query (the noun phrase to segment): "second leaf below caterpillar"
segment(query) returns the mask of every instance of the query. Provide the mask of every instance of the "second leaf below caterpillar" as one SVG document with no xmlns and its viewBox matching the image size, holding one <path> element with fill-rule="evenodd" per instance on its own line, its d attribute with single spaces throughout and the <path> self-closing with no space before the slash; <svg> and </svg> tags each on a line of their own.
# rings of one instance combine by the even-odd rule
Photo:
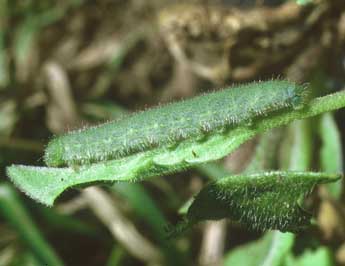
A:
<svg viewBox="0 0 345 266">
<path fill-rule="evenodd" d="M 288 81 L 280 80 L 274 80 L 263 82 L 256 82 L 202 95 L 191 99 L 170 104 L 160 107 L 137 113 L 121 120 L 90 128 L 71 132 L 55 138 L 48 144 L 45 154 L 45 161 L 48 166 L 81 165 L 121 158 L 140 152 L 153 149 L 157 147 L 173 146 L 184 140 L 190 139 L 201 140 L 206 136 L 234 126 L 249 123 L 257 117 L 268 115 L 273 112 L 287 110 L 291 108 L 302 108 L 306 100 L 306 91 L 304 87 Z"/>
</svg>

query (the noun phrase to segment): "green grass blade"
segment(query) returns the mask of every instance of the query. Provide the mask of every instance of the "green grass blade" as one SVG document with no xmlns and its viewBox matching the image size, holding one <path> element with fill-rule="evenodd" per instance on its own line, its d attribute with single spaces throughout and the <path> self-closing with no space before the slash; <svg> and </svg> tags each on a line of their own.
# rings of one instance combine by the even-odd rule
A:
<svg viewBox="0 0 345 266">
<path fill-rule="evenodd" d="M 213 162 L 208 163 L 202 164 L 196 167 L 196 170 L 200 173 L 210 178 L 211 179 L 218 179 L 229 175 L 230 173 L 227 169 L 223 168 L 225 167 L 219 163 Z"/>
<path fill-rule="evenodd" d="M 309 170 L 312 162 L 312 150 L 313 144 L 312 142 L 313 138 L 312 131 L 310 125 L 311 121 L 305 120 L 300 121 L 294 121 L 290 126 L 293 142 L 290 146 L 291 147 L 289 157 L 289 162 L 288 169 L 295 171 L 304 171 Z M 339 171 L 332 171 L 332 173 L 337 172 Z"/>
<path fill-rule="evenodd" d="M 327 172 L 343 172 L 343 159 L 342 146 L 340 134 L 335 121 L 331 113 L 326 113 L 321 116 L 320 122 L 320 126 L 319 131 L 322 143 L 320 154 L 320 158 L 321 170 Z M 342 191 L 342 187 L 343 181 L 339 180 L 338 182 L 332 183 L 327 185 L 329 193 L 335 198 L 339 198 Z"/>
<path fill-rule="evenodd" d="M 85 222 L 72 216 L 60 213 L 53 208 L 37 208 L 38 213 L 39 212 L 40 216 L 39 218 L 47 222 L 54 231 L 58 230 L 66 232 L 70 232 L 74 234 L 78 234 L 96 238 L 102 233 L 96 227 Z"/>
<path fill-rule="evenodd" d="M 106 266 L 120 266 L 121 264 L 121 262 L 125 254 L 125 252 L 122 248 L 121 246 L 114 246 L 114 248 L 113 248 L 106 264 Z"/>
<path fill-rule="evenodd" d="M 152 228 L 155 232 L 157 236 L 162 236 L 164 233 L 164 225 L 167 221 L 155 203 L 143 187 L 137 184 L 127 183 L 118 183 L 120 184 L 115 184 L 112 188 L 115 192 L 121 195 L 129 201 L 131 205 L 135 210 L 136 214 L 146 221 Z M 145 208 L 142 207 L 145 206 Z"/>
<path fill-rule="evenodd" d="M 24 208 L 17 195 L 14 189 L 10 185 L 6 184 L 0 184 L 0 212 L 3 217 L 10 223 L 11 223 L 27 246 L 28 246 L 43 265 L 52 265 L 56 266 L 63 265 L 62 261 L 60 260 L 50 246 L 44 239 L 38 229 L 33 222 Z"/>
<path fill-rule="evenodd" d="M 268 232 L 265 236 L 258 240 L 245 245 L 239 247 L 230 252 L 225 256 L 224 261 L 224 266 L 240 266 L 244 265 L 249 266 L 280 266 L 284 261 L 285 257 L 291 249 L 293 245 L 294 241 L 294 235 L 290 233 L 283 233 L 277 231 L 273 232 Z"/>
<path fill-rule="evenodd" d="M 255 152 L 245 170 L 246 173 L 253 173 L 260 170 L 277 169 L 277 153 L 279 145 L 281 141 L 282 133 L 282 129 L 275 129 L 265 133 L 260 137 L 260 140 L 255 149 Z"/>
<path fill-rule="evenodd" d="M 131 206 L 134 210 L 136 214 L 140 216 L 151 228 L 157 241 L 160 243 L 160 247 L 162 251 L 165 256 L 167 265 L 186 265 L 185 259 L 183 254 L 177 249 L 173 242 L 169 241 L 165 238 L 165 227 L 168 223 L 166 219 L 163 214 L 147 192 L 144 187 L 138 184 L 128 183 L 119 183 L 112 186 L 113 190 L 127 199 Z"/>
</svg>

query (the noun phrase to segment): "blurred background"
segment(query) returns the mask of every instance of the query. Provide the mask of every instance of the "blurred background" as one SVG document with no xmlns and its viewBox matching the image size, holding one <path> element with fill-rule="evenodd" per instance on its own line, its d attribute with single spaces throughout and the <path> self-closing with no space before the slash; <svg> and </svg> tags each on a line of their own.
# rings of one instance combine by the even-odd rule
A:
<svg viewBox="0 0 345 266">
<path fill-rule="evenodd" d="M 311 87 L 315 97 L 342 90 L 345 86 L 345 0 L 319 0 L 299 5 L 295 1 L 281 0 L 174 1 L 170 0 L 80 0 L 58 1 L 32 0 L 0 0 L 0 266 L 56 266 L 175 265 L 226 266 L 249 265 L 257 266 L 302 265 L 345 265 L 345 206 L 342 181 L 318 188 L 306 201 L 306 205 L 315 217 L 315 226 L 298 235 L 275 232 L 253 232 L 232 221 L 210 222 L 198 225 L 176 239 L 168 240 L 164 237 L 166 227 L 177 222 L 188 201 L 206 183 L 225 174 L 272 169 L 309 170 L 332 172 L 343 172 L 343 153 L 342 144 L 345 134 L 344 111 L 296 122 L 284 128 L 274 130 L 251 141 L 223 160 L 171 176 L 156 178 L 143 182 L 67 191 L 58 201 L 55 207 L 47 208 L 34 202 L 10 184 L 6 176 L 5 167 L 11 164 L 43 165 L 42 157 L 44 146 L 53 135 L 119 118 L 124 114 L 236 84 L 258 80 L 285 78 Z"/>
</svg>

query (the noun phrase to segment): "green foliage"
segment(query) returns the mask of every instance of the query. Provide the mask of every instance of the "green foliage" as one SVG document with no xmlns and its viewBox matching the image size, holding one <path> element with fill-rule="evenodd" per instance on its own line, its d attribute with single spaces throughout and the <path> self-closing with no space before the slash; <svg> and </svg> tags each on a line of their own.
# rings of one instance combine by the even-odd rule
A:
<svg viewBox="0 0 345 266">
<path fill-rule="evenodd" d="M 106 266 L 116 266 L 121 265 L 121 261 L 124 255 L 124 250 L 121 248 L 117 246 L 115 247 L 114 247 L 108 260 Z"/>
<path fill-rule="evenodd" d="M 274 106 L 266 110 L 252 100 L 257 95 L 238 93 L 236 104 L 220 104 L 217 112 L 233 110 L 241 119 L 252 111 L 251 118 L 232 122 L 218 130 L 209 128 L 207 123 L 199 125 L 201 136 L 183 134 L 191 124 L 178 119 L 177 133 L 162 128 L 161 132 L 149 129 L 154 120 L 139 121 L 137 137 L 143 145 L 128 137 L 127 126 L 122 135 L 110 145 L 100 145 L 111 135 L 95 133 L 94 138 L 82 139 L 82 149 L 89 148 L 89 152 L 109 152 L 83 161 L 73 160 L 51 167 L 11 166 L 7 170 L 15 184 L 27 194 L 50 206 L 63 191 L 71 190 L 51 209 L 18 195 L 12 185 L 0 184 L 0 266 L 80 265 L 157 265 L 156 259 L 142 261 L 130 252 L 127 245 L 110 235 L 119 220 L 113 219 L 113 228 L 89 206 L 102 209 L 103 203 L 85 198 L 87 192 L 78 188 L 96 184 L 115 183 L 102 189 L 108 196 L 110 206 L 119 207 L 120 216 L 129 217 L 138 231 L 161 256 L 160 265 L 221 265 L 275 266 L 334 265 L 341 264 L 341 245 L 344 241 L 341 194 L 344 188 L 342 179 L 323 185 L 311 194 L 302 208 L 303 184 L 299 189 L 302 196 L 287 195 L 288 186 L 272 182 L 266 187 L 256 180 L 258 196 L 243 194 L 234 197 L 233 188 L 245 189 L 252 188 L 249 177 L 279 169 L 288 176 L 293 171 L 320 171 L 327 177 L 343 172 L 342 125 L 345 112 L 323 113 L 345 107 L 343 92 L 308 102 L 311 98 L 323 96 L 344 87 L 343 68 L 338 59 L 343 57 L 344 33 L 342 26 L 345 0 L 315 1 L 311 0 L 269 1 L 222 1 L 222 5 L 215 5 L 210 1 L 189 1 L 181 4 L 168 1 L 104 1 L 87 1 L 5 0 L 0 2 L 0 162 L 4 179 L 5 169 L 10 163 L 42 165 L 42 152 L 49 136 L 80 125 L 95 125 L 112 120 L 121 121 L 132 116 L 129 111 L 141 109 L 174 99 L 193 95 L 217 86 L 227 87 L 226 83 L 280 76 L 301 84 L 310 84 L 306 90 L 311 92 L 308 98 L 298 97 L 295 105 L 282 108 Z M 319 223 L 297 235 L 275 231 L 264 232 L 257 242 L 258 233 L 246 230 L 235 223 L 226 222 L 201 224 L 180 238 L 167 240 L 163 228 L 168 221 L 176 221 L 176 209 L 193 194 L 197 196 L 184 204 L 183 215 L 207 220 L 224 208 L 224 216 L 252 226 L 251 219 L 268 219 L 267 208 L 260 200 L 275 207 L 287 197 L 306 220 L 310 217 L 304 208 L 318 215 Z M 168 178 L 156 178 L 140 183 L 133 182 L 180 171 L 191 170 Z M 213 161 L 225 156 L 250 139 L 237 153 L 218 162 Z M 246 212 L 255 209 L 252 217 L 235 209 L 246 204 Z M 263 102 L 284 103 L 266 94 Z M 135 238 L 127 237 L 128 244 L 140 249 Z M 200 204 L 202 194 L 207 199 L 209 211 Z M 299 98 L 305 99 L 306 107 L 299 110 Z M 202 182 L 212 182 L 198 195 Z M 201 113 L 213 106 L 196 106 Z M 56 256 L 47 239 L 53 243 L 60 258 Z M 122 147 L 129 138 L 132 146 L 127 149 Z M 112 156 L 113 148 L 125 151 Z M 228 166 L 239 174 L 234 176 L 227 170 Z M 85 135 L 77 133 L 76 142 Z M 278 189 L 267 191 L 272 184 Z M 229 208 L 229 197 L 235 207 Z M 126 235 L 126 226 L 119 233 Z M 223 103 L 228 103 L 230 99 L 221 99 Z M 212 185 L 213 193 L 206 193 Z M 158 116 L 165 123 L 171 122 Z M 148 134 L 141 134 L 146 127 Z"/>
<path fill-rule="evenodd" d="M 320 138 L 321 136 L 322 145 L 320 153 L 320 162 L 321 170 L 330 173 L 339 172 L 343 172 L 343 164 L 342 147 L 340 134 L 332 114 L 328 113 L 322 115 L 320 119 L 319 130 Z M 327 185 L 329 192 L 333 198 L 339 198 L 341 193 L 342 184 L 343 180 L 339 180 L 338 182 Z"/>
<path fill-rule="evenodd" d="M 201 221 L 208 220 L 216 220 L 226 218 L 237 221 L 249 227 L 257 230 L 276 229 L 284 231 L 296 232 L 309 225 L 311 214 L 304 211 L 299 202 L 315 185 L 334 181 L 340 178 L 340 175 L 335 175 L 307 172 L 288 172 L 277 171 L 245 175 L 235 175 L 219 179 L 204 187 L 197 196 L 188 210 L 185 221 L 178 225 L 176 230 L 177 232 L 189 226 Z"/>
<path fill-rule="evenodd" d="M 240 266 L 244 265 L 249 266 L 281 266 L 285 260 L 293 245 L 295 238 L 293 234 L 289 233 L 281 233 L 276 231 L 266 233 L 265 236 L 258 240 L 250 243 L 246 245 L 241 246 L 235 249 L 228 253 L 224 259 L 224 266 Z"/>
<path fill-rule="evenodd" d="M 290 136 L 292 139 L 289 147 L 284 147 L 287 148 L 283 151 L 289 156 L 288 164 L 286 168 L 290 170 L 299 171 L 305 171 L 311 167 L 313 153 L 312 152 L 313 143 L 312 142 L 312 132 L 310 124 L 311 121 L 305 120 L 301 120 L 299 121 L 295 121 L 289 126 L 290 132 Z"/>
<path fill-rule="evenodd" d="M 287 266 L 307 266 L 311 265 L 324 266 L 331 266 L 335 265 L 331 254 L 329 249 L 321 246 L 315 250 L 307 250 L 301 255 L 296 257 L 292 255 L 288 256 L 287 257 L 284 265 Z"/>
<path fill-rule="evenodd" d="M 176 265 L 177 262 L 179 266 L 180 265 L 185 265 L 184 256 L 177 249 L 172 242 L 168 242 L 165 236 L 165 225 L 168 223 L 164 216 L 150 196 L 143 186 L 139 184 L 127 183 L 118 183 L 112 186 L 112 190 L 116 193 L 127 199 L 131 206 L 135 211 L 136 214 L 151 227 L 152 230 L 156 239 L 159 243 L 161 248 L 167 259 L 167 265 Z"/>
<path fill-rule="evenodd" d="M 279 144 L 281 141 L 282 134 L 282 130 L 278 128 L 265 133 L 260 137 L 259 142 L 256 146 L 254 154 L 251 159 L 249 163 L 244 171 L 246 173 L 254 173 L 258 171 L 262 171 L 266 170 L 275 169 L 277 168 L 277 163 L 278 163 L 276 155 L 278 151 Z"/>
<path fill-rule="evenodd" d="M 296 0 L 296 2 L 300 5 L 304 5 L 309 4 L 313 2 L 313 0 Z"/>
<path fill-rule="evenodd" d="M 4 183 L 0 185 L 0 214 L 8 221 L 9 221 L 16 230 L 24 243 L 29 247 L 37 259 L 43 264 L 50 265 L 54 265 L 58 266 L 63 264 L 49 245 L 44 239 L 40 232 L 31 219 L 22 204 L 15 190 L 9 185 Z"/>
<path fill-rule="evenodd" d="M 292 110 L 263 117 L 250 126 L 240 126 L 228 131 L 211 135 L 203 141 L 198 141 L 194 140 L 181 142 L 178 146 L 173 149 L 169 148 L 162 148 L 136 154 L 120 159 L 107 161 L 89 165 L 84 165 L 73 168 L 54 168 L 23 166 L 14 166 L 8 167 L 8 175 L 19 188 L 33 198 L 47 205 L 52 205 L 55 200 L 66 188 L 98 182 L 133 181 L 153 176 L 158 176 L 177 171 L 203 163 L 221 158 L 228 154 L 240 145 L 257 134 L 282 125 L 294 120 L 313 116 L 326 111 L 335 110 L 345 105 L 345 93 L 338 93 L 331 95 L 316 99 L 310 102 L 305 109 Z"/>
</svg>

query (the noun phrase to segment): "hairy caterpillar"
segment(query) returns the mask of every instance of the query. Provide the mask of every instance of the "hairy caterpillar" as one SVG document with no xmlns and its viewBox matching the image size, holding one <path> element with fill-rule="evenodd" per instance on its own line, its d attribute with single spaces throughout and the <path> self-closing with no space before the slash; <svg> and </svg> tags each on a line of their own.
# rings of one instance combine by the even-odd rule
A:
<svg viewBox="0 0 345 266">
<path fill-rule="evenodd" d="M 248 124 L 256 118 L 277 111 L 282 111 L 289 108 L 299 109 L 303 107 L 306 100 L 306 88 L 285 80 L 272 80 L 264 82 L 257 82 L 230 88 L 174 103 L 137 113 L 126 118 L 99 126 L 71 132 L 53 139 L 48 145 L 45 152 L 45 161 L 48 166 L 79 165 L 121 158 L 140 152 L 160 147 L 170 147 L 188 139 L 202 140 L 207 135 L 220 132 L 225 129 L 242 124 Z"/>
</svg>

